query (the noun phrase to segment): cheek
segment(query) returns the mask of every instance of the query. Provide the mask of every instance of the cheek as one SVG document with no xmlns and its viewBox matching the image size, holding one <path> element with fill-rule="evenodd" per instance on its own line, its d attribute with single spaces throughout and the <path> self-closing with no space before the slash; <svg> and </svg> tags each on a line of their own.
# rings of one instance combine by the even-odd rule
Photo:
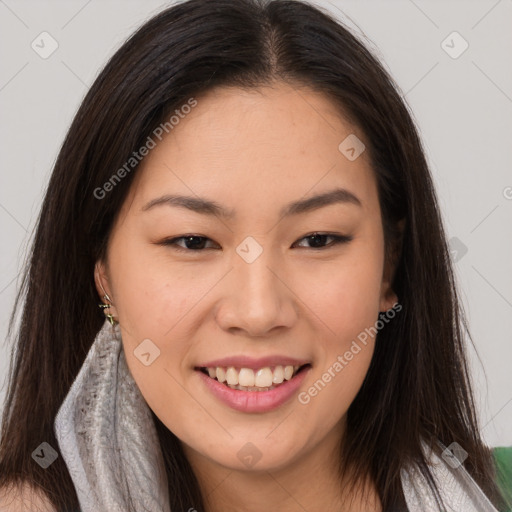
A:
<svg viewBox="0 0 512 512">
<path fill-rule="evenodd" d="M 382 275 L 382 262 L 378 252 L 366 251 L 355 251 L 346 258 L 342 258 L 330 265 L 325 267 L 320 276 L 317 272 L 303 284 L 303 295 L 324 325 L 329 339 L 337 345 L 338 349 L 342 348 L 367 327 L 374 324 L 378 317 L 380 302 Z M 320 287 L 316 283 L 323 283 Z"/>
<path fill-rule="evenodd" d="M 317 351 L 319 358 L 316 368 L 308 380 L 307 387 L 298 400 L 308 411 L 305 422 L 312 431 L 328 432 L 346 413 L 357 394 L 365 378 L 373 355 L 374 340 L 372 328 L 378 319 L 380 287 L 380 269 L 379 260 L 364 261 L 360 258 L 331 276 L 331 280 L 323 280 L 328 284 L 317 298 L 317 304 L 322 332 L 317 337 L 321 349 Z"/>
<path fill-rule="evenodd" d="M 170 430 L 183 438 L 192 425 L 205 425 L 205 412 L 196 401 L 191 399 L 191 395 L 186 386 L 184 378 L 190 369 L 185 366 L 190 349 L 190 337 L 180 327 L 181 323 L 174 329 L 168 328 L 169 322 L 164 327 L 153 318 L 149 318 L 146 324 L 133 325 L 133 330 L 128 330 L 121 324 L 122 341 L 128 368 L 142 395 L 150 408 Z M 209 424 L 210 429 L 215 426 Z"/>
<path fill-rule="evenodd" d="M 343 351 L 341 348 L 332 352 L 327 358 L 324 364 L 318 365 L 316 370 L 309 380 L 303 392 L 298 395 L 298 401 L 303 413 L 295 416 L 301 420 L 301 426 L 304 430 L 314 432 L 323 435 L 332 430 L 345 416 L 360 389 L 368 370 L 373 353 L 373 347 L 369 345 L 365 346 L 359 343 L 359 348 L 352 346 L 352 350 Z M 349 361 L 346 356 L 347 352 L 351 354 Z"/>
<path fill-rule="evenodd" d="M 320 358 L 314 377 L 321 380 L 309 396 L 323 395 L 314 407 L 326 406 L 330 403 L 336 403 L 344 410 L 337 412 L 344 413 L 356 395 L 366 375 L 373 353 L 375 337 L 374 328 L 379 317 L 379 313 L 382 273 L 382 255 L 377 244 L 366 246 L 364 251 L 362 243 L 359 248 L 330 269 L 330 277 L 324 276 L 317 282 L 325 283 L 320 292 L 315 295 L 315 305 L 314 310 L 322 322 L 317 322 L 322 332 L 318 337 L 318 343 L 323 347 L 319 350 Z"/>
<path fill-rule="evenodd" d="M 126 232 L 121 232 L 112 244 L 110 258 L 112 275 L 115 286 L 116 306 L 121 322 L 129 332 L 136 332 L 141 335 L 160 337 L 171 330 L 203 296 L 208 286 L 212 286 L 214 279 L 200 279 L 199 275 L 188 268 L 174 264 L 167 258 L 165 253 Z"/>
<path fill-rule="evenodd" d="M 380 281 L 371 277 L 370 271 L 360 275 L 355 272 L 349 275 L 341 277 L 333 286 L 338 285 L 333 289 L 329 301 L 326 297 L 324 305 L 329 325 L 334 333 L 338 343 L 344 345 L 378 320 L 380 289 Z"/>
<path fill-rule="evenodd" d="M 160 416 L 159 412 L 169 409 L 169 404 L 173 404 L 172 410 L 177 414 L 184 409 L 179 406 L 184 398 L 183 389 L 179 383 L 182 379 L 183 364 L 190 349 L 190 336 L 186 326 L 187 314 L 205 293 L 204 286 L 200 286 L 185 278 L 185 274 L 172 269 L 168 262 L 155 258 L 153 252 L 128 236 L 119 237 L 112 242 L 110 258 L 110 267 L 116 298 L 115 302 L 119 318 L 125 356 L 129 370 L 142 394 L 150 407 Z"/>
</svg>

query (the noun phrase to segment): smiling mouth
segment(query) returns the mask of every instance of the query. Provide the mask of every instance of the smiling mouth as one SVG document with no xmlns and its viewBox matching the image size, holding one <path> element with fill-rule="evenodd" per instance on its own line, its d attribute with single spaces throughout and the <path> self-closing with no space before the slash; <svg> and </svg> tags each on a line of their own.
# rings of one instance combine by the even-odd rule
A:
<svg viewBox="0 0 512 512">
<path fill-rule="evenodd" d="M 272 367 L 267 367 L 259 369 L 255 371 L 248 368 L 224 367 L 196 367 L 195 370 L 200 371 L 212 379 L 217 381 L 234 390 L 259 392 L 272 390 L 291 380 L 311 365 L 310 363 L 299 366 L 283 366 L 279 365 Z"/>
</svg>

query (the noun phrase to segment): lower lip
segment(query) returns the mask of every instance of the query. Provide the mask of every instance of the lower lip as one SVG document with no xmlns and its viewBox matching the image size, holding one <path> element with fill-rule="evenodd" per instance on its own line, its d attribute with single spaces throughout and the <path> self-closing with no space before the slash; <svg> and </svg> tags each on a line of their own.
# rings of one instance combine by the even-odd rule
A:
<svg viewBox="0 0 512 512">
<path fill-rule="evenodd" d="M 235 390 L 203 373 L 202 371 L 196 370 L 208 389 L 219 399 L 224 403 L 234 409 L 242 412 L 251 413 L 259 413 L 274 410 L 289 400 L 300 387 L 311 367 L 310 365 L 299 372 L 296 376 L 271 390 L 265 391 L 251 391 Z"/>
</svg>

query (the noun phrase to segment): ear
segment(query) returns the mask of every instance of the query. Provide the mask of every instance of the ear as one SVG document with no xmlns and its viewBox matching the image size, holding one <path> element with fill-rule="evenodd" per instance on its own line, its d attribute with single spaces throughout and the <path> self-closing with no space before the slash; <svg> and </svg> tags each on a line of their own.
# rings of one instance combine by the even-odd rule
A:
<svg viewBox="0 0 512 512">
<path fill-rule="evenodd" d="M 401 219 L 396 225 L 395 234 L 393 240 L 390 241 L 390 249 L 386 253 L 381 290 L 380 311 L 384 312 L 391 308 L 398 301 L 398 297 L 392 288 L 392 284 L 397 266 L 402 250 L 403 237 L 405 225 L 405 219 Z"/>
<path fill-rule="evenodd" d="M 94 273 L 94 277 L 96 289 L 99 296 L 102 302 L 107 302 L 102 297 L 106 294 L 114 301 L 112 294 L 111 288 L 109 283 L 108 270 L 106 263 L 102 260 L 98 260 L 95 265 Z"/>
</svg>

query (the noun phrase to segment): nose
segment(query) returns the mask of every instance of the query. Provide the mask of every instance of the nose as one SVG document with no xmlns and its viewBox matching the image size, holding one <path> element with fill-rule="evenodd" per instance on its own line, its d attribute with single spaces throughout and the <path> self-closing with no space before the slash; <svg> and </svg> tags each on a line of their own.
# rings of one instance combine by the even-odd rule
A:
<svg viewBox="0 0 512 512">
<path fill-rule="evenodd" d="M 275 331 L 292 327 L 298 316 L 297 302 L 291 286 L 287 282 L 287 276 L 280 266 L 269 259 L 265 251 L 254 261 L 249 263 L 236 256 L 233 261 L 234 269 L 228 274 L 226 282 L 222 290 L 223 296 L 220 302 L 216 317 L 219 325 L 224 330 L 239 334 L 243 333 L 249 337 L 266 337 Z"/>
</svg>

